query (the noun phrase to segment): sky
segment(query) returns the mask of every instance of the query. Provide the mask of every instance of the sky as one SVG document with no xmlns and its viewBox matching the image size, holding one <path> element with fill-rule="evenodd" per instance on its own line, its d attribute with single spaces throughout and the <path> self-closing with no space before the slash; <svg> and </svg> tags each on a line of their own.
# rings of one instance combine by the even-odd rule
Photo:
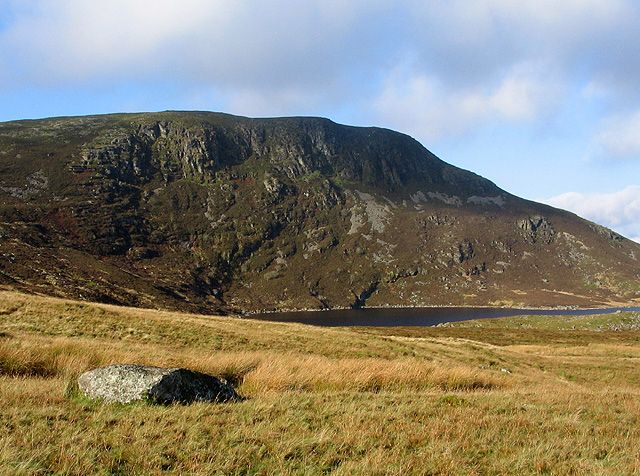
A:
<svg viewBox="0 0 640 476">
<path fill-rule="evenodd" d="M 573 211 L 640 242 L 640 0 L 285 0 L 0 0 L 0 121 L 65 115 L 166 110 L 211 110 L 258 117 L 290 115 L 323 116 L 345 124 L 388 127 L 412 135 L 446 162 L 477 172 L 511 193 Z"/>
</svg>

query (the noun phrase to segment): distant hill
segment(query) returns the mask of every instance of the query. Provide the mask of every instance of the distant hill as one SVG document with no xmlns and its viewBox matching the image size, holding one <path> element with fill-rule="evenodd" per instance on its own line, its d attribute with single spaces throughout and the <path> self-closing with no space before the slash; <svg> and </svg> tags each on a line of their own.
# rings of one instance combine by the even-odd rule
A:
<svg viewBox="0 0 640 476">
<path fill-rule="evenodd" d="M 206 312 L 373 306 L 478 305 L 599 305 L 640 301 L 640 245 L 609 230 L 564 211 L 515 197 L 480 176 L 444 163 L 411 137 L 390 130 L 344 126 L 321 118 L 252 119 L 207 112 L 169 112 L 76 117 L 0 123 L 0 285 L 18 290 L 129 305 Z"/>
</svg>

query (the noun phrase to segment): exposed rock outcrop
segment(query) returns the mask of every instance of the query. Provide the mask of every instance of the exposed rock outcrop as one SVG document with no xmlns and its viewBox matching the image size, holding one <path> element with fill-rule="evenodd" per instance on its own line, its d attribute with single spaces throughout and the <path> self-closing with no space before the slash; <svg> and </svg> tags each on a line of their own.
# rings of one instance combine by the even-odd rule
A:
<svg viewBox="0 0 640 476">
<path fill-rule="evenodd" d="M 478 175 L 447 164 L 409 136 L 381 128 L 344 126 L 322 118 L 254 119 L 206 112 L 168 112 L 67 118 L 0 123 L 0 283 L 24 291 L 118 304 L 210 313 L 337 307 L 448 305 L 485 305 L 503 301 L 529 305 L 593 305 L 639 299 L 640 245 L 567 212 L 515 197 Z M 602 276 L 607 275 L 606 286 L 590 286 Z"/>
<path fill-rule="evenodd" d="M 195 402 L 225 402 L 239 399 L 238 395 L 232 386 L 225 381 L 212 376 L 185 369 L 176 368 L 170 369 L 148 366 L 121 364 L 116 364 L 84 372 L 78 379 L 79 390 L 88 397 L 109 402 L 126 403 L 143 400 L 161 404 L 172 404 L 176 403 L 187 404 Z"/>
<path fill-rule="evenodd" d="M 540 216 L 532 216 L 518 221 L 517 224 L 520 229 L 523 230 L 525 236 L 531 243 L 542 242 L 548 244 L 552 242 L 555 234 L 555 230 L 547 218 Z"/>
</svg>

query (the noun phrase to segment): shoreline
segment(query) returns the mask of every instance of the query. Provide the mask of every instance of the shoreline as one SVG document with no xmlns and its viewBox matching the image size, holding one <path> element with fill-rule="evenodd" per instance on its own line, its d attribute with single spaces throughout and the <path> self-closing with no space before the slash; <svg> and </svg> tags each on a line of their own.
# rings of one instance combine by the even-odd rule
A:
<svg viewBox="0 0 640 476">
<path fill-rule="evenodd" d="M 455 305 L 451 304 L 443 305 L 415 306 L 396 305 L 382 306 L 365 306 L 357 308 L 340 306 L 328 308 L 293 308 L 273 310 L 248 311 L 235 315 L 241 318 L 249 318 L 252 316 L 276 314 L 299 313 L 317 313 L 337 311 L 361 311 L 374 310 L 397 309 L 477 309 L 498 310 L 547 311 L 560 311 L 564 310 L 571 311 L 621 310 L 627 309 L 640 308 L 640 303 L 632 303 L 620 304 L 616 303 L 611 305 L 602 307 L 596 306 L 585 307 L 579 306 L 516 306 L 518 307 L 506 306 L 474 305 Z"/>
</svg>

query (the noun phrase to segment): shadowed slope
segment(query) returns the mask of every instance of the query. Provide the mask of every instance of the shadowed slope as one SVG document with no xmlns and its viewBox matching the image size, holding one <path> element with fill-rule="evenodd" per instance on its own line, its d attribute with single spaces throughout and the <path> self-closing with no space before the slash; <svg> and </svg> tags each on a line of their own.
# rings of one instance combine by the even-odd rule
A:
<svg viewBox="0 0 640 476">
<path fill-rule="evenodd" d="M 251 119 L 205 112 L 167 112 L 22 121 L 0 124 L 0 281 L 14 289 L 140 306 L 212 312 L 381 305 L 487 304 L 534 305 L 629 303 L 640 296 L 640 245 L 569 213 L 514 197 L 477 175 L 446 164 L 408 136 L 384 129 L 343 126 L 320 118 Z"/>
</svg>

